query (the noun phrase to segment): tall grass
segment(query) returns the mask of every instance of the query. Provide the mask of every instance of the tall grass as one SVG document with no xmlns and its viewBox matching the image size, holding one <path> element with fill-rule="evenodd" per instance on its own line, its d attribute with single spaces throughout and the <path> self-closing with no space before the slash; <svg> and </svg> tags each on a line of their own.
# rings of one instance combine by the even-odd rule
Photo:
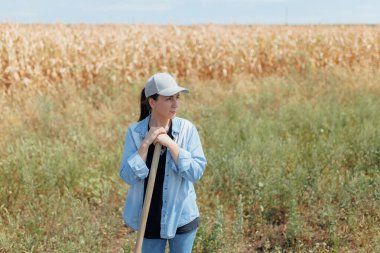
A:
<svg viewBox="0 0 380 253">
<path fill-rule="evenodd" d="M 380 206 L 380 113 L 380 81 L 378 72 L 364 71 L 357 73 L 335 68 L 327 71 L 309 70 L 307 75 L 295 73 L 286 77 L 274 76 L 258 79 L 237 79 L 227 83 L 214 81 L 200 82 L 186 81 L 183 85 L 191 88 L 192 94 L 183 96 L 181 116 L 191 119 L 198 126 L 208 161 L 208 165 L 204 176 L 196 186 L 202 221 L 194 247 L 194 252 L 311 251 L 317 252 L 332 251 L 341 252 L 352 251 L 375 252 L 380 250 L 379 210 Z M 127 187 L 117 176 L 126 126 L 137 119 L 139 93 L 142 83 L 120 86 L 104 85 L 100 82 L 86 88 L 70 83 L 63 83 L 42 93 L 32 89 L 20 90 L 20 99 L 2 94 L 4 137 L 0 142 L 0 252 L 130 252 L 136 235 L 122 225 L 121 212 Z"/>
<path fill-rule="evenodd" d="M 373 225 L 379 221 L 378 207 L 380 203 L 378 188 L 380 181 L 380 142 L 379 86 L 370 89 L 362 82 L 362 87 L 354 88 L 350 84 L 352 80 L 343 78 L 338 73 L 319 73 L 304 79 L 292 78 L 286 79 L 270 78 L 260 83 L 260 91 L 255 93 L 235 91 L 225 98 L 221 106 L 202 118 L 202 129 L 206 140 L 206 148 L 210 161 L 202 187 L 201 199 L 207 204 L 218 195 L 223 201 L 223 206 L 235 219 L 233 223 L 237 223 L 237 205 L 242 195 L 245 214 L 245 239 L 252 249 L 262 250 L 291 249 L 303 250 L 322 246 L 327 250 L 342 251 L 364 249 L 375 252 L 379 245 L 380 229 Z M 231 227 L 226 231 L 233 231 L 234 224 L 225 223 Z M 371 83 L 375 84 L 379 80 L 375 78 Z M 227 234 L 226 239 L 234 237 Z"/>
</svg>

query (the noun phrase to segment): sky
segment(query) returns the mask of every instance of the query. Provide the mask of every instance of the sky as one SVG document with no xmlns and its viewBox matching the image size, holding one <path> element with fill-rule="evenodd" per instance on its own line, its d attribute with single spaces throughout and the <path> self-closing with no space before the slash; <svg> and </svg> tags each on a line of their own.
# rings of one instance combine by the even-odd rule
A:
<svg viewBox="0 0 380 253">
<path fill-rule="evenodd" d="M 181 25 L 204 24 L 328 24 L 380 24 L 380 0 L 319 0 L 315 1 L 297 0 L 177 0 L 168 0 L 77 0 L 0 0 L 0 22 L 31 23 L 63 23 L 74 24 L 78 23 L 101 24 L 115 23 L 126 24 L 174 24 Z"/>
</svg>

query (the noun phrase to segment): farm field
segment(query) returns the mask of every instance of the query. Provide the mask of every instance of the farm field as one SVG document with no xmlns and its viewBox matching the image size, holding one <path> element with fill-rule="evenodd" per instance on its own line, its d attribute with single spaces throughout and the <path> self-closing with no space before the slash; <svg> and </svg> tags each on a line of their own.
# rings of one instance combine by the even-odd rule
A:
<svg viewBox="0 0 380 253">
<path fill-rule="evenodd" d="M 204 176 L 196 186 L 201 222 L 193 252 L 380 252 L 380 70 L 380 26 L 231 26 L 213 25 L 179 26 L 118 25 L 23 25 L 2 23 L 0 30 L 0 252 L 132 252 L 136 234 L 123 226 L 121 215 L 128 186 L 119 178 L 119 167 L 126 128 L 139 117 L 139 95 L 146 79 L 156 71 L 167 71 L 175 75 L 183 86 L 190 88 L 191 93 L 183 95 L 179 116 L 193 121 L 199 130 L 208 164 Z"/>
</svg>

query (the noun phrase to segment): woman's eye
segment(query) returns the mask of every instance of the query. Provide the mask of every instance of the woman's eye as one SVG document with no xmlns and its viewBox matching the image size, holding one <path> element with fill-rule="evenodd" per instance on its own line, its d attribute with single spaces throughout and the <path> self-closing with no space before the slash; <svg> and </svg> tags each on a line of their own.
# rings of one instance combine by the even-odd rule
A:
<svg viewBox="0 0 380 253">
<path fill-rule="evenodd" d="M 174 99 L 174 97 L 170 97 L 166 98 L 166 101 L 169 101 Z M 177 96 L 176 99 L 180 99 L 180 96 Z"/>
</svg>

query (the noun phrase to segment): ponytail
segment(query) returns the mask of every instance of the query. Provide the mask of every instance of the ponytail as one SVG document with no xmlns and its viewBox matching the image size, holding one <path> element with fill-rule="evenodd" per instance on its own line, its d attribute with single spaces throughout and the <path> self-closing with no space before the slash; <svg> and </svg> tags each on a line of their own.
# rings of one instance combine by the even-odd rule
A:
<svg viewBox="0 0 380 253">
<path fill-rule="evenodd" d="M 157 100 L 158 94 L 155 94 L 147 98 L 146 99 L 145 92 L 145 88 L 143 88 L 141 92 L 140 103 L 140 116 L 138 121 L 140 121 L 144 119 L 151 114 L 151 109 L 148 100 L 150 98 L 154 98 L 152 99 Z"/>
</svg>

